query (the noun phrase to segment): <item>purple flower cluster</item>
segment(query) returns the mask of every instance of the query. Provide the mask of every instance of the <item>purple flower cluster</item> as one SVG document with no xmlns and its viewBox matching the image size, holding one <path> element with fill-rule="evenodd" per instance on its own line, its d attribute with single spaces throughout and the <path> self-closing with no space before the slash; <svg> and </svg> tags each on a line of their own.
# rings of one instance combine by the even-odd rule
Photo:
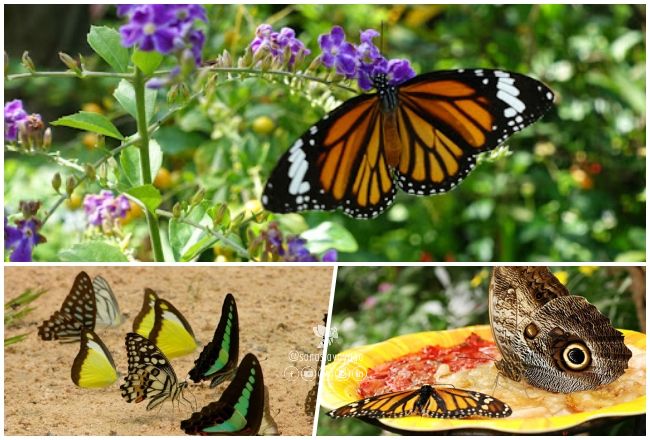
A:
<svg viewBox="0 0 650 440">
<path fill-rule="evenodd" d="M 123 195 L 115 197 L 111 191 L 104 190 L 98 195 L 90 194 L 85 196 L 84 201 L 84 208 L 89 224 L 95 226 L 112 228 L 118 218 L 124 218 L 130 209 L 130 204 L 128 199 Z"/>
<path fill-rule="evenodd" d="M 373 88 L 373 79 L 379 75 L 385 75 L 390 85 L 397 85 L 415 76 L 415 73 L 407 59 L 395 59 L 387 60 L 375 45 L 373 41 L 379 34 L 376 30 L 370 29 L 361 32 L 359 46 L 346 41 L 345 31 L 339 26 L 334 26 L 329 34 L 320 35 L 318 41 L 322 51 L 320 59 L 324 66 L 335 69 L 337 73 L 349 79 L 356 79 L 361 89 L 366 91 Z"/>
<path fill-rule="evenodd" d="M 291 262 L 335 262 L 337 259 L 337 253 L 335 249 L 331 249 L 325 252 L 320 260 L 316 255 L 310 253 L 306 246 L 307 242 L 306 240 L 297 236 L 288 237 L 285 241 L 282 233 L 279 229 L 276 223 L 271 223 L 266 231 L 262 233 L 266 246 L 267 251 L 278 255 L 282 261 Z"/>
<path fill-rule="evenodd" d="M 303 57 L 308 55 L 312 52 L 305 47 L 304 43 L 295 37 L 295 31 L 288 27 L 282 28 L 280 32 L 275 32 L 270 24 L 262 24 L 257 28 L 255 37 L 249 46 L 254 55 L 260 56 L 268 53 L 274 61 L 278 61 L 284 64 L 293 65 L 298 57 Z"/>
<path fill-rule="evenodd" d="M 16 221 L 16 227 L 9 225 L 7 217 L 4 218 L 4 232 L 5 250 L 10 251 L 9 261 L 14 262 L 31 262 L 33 249 L 39 243 L 45 242 L 45 238 L 37 232 L 41 225 L 40 221 L 33 217 Z"/>
<path fill-rule="evenodd" d="M 5 132 L 4 137 L 6 141 L 15 141 L 18 139 L 21 129 L 32 128 L 35 130 L 39 129 L 42 137 L 43 125 L 41 116 L 37 114 L 28 115 L 24 108 L 21 99 L 15 99 L 5 104 L 4 111 L 4 124 Z"/>
<path fill-rule="evenodd" d="M 206 13 L 202 5 L 142 4 L 138 5 L 120 5 L 117 10 L 119 16 L 126 16 L 130 22 L 119 28 L 124 47 L 138 46 L 141 51 L 156 51 L 164 54 L 179 53 L 186 49 L 190 50 L 197 65 L 201 63 L 201 51 L 205 42 L 205 36 L 203 32 L 194 28 L 195 20 L 207 21 Z"/>
</svg>

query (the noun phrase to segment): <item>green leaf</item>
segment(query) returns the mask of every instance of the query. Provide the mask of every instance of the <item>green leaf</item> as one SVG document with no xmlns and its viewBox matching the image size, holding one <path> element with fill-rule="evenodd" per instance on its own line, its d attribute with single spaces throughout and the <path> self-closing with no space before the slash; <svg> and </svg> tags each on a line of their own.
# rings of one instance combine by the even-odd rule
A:
<svg viewBox="0 0 650 440">
<path fill-rule="evenodd" d="M 155 211 L 160 204 L 162 200 L 159 190 L 152 185 L 148 184 L 131 188 L 125 192 L 138 200 L 144 204 L 149 211 L 153 214 L 155 214 Z"/>
<path fill-rule="evenodd" d="M 7 338 L 4 339 L 4 346 L 6 347 L 13 344 L 17 343 L 25 339 L 29 334 L 28 332 L 27 334 L 23 334 Z"/>
<path fill-rule="evenodd" d="M 51 125 L 60 126 L 65 126 L 82 130 L 96 133 L 120 140 L 124 140 L 124 137 L 108 118 L 98 113 L 81 111 L 75 114 L 62 117 L 50 123 Z"/>
<path fill-rule="evenodd" d="M 137 67 L 146 75 L 151 75 L 161 63 L 163 59 L 163 55 L 158 52 L 154 51 L 146 51 L 135 50 L 132 56 L 132 60 Z"/>
<path fill-rule="evenodd" d="M 123 150 L 120 155 L 120 163 L 127 179 L 132 186 L 138 186 L 142 185 L 140 159 L 140 152 L 138 147 L 134 145 Z M 162 164 L 163 155 L 159 144 L 154 140 L 150 140 L 149 147 L 150 166 L 152 178 L 155 178 Z"/>
<path fill-rule="evenodd" d="M 67 249 L 61 250 L 58 255 L 61 261 L 68 262 L 128 262 L 128 258 L 124 254 L 117 246 L 101 241 L 89 241 L 91 242 L 78 243 Z"/>
<path fill-rule="evenodd" d="M 129 51 L 121 45 L 121 38 L 119 32 L 112 28 L 104 26 L 91 26 L 91 29 L 87 36 L 88 43 L 92 49 L 114 69 L 120 73 L 127 73 L 129 62 Z"/>
<path fill-rule="evenodd" d="M 309 251 L 316 254 L 320 254 L 330 249 L 335 249 L 342 252 L 356 252 L 358 249 L 358 245 L 353 235 L 340 224 L 327 221 L 322 223 L 315 228 L 306 231 L 301 234 L 301 237 L 307 240 L 307 247 Z"/>
<path fill-rule="evenodd" d="M 189 261 L 197 257 L 203 249 L 214 244 L 217 240 L 215 237 L 200 229 L 182 222 L 176 219 L 172 219 L 169 223 L 169 241 L 175 261 Z M 206 226 L 212 226 L 212 219 L 207 213 L 211 206 L 209 202 L 204 201 L 194 207 L 186 219 L 194 223 Z"/>
<path fill-rule="evenodd" d="M 135 91 L 132 84 L 128 81 L 123 79 L 120 82 L 114 92 L 113 95 L 120 104 L 133 118 L 137 120 L 137 107 L 135 95 Z M 149 122 L 153 115 L 156 101 L 157 91 L 151 89 L 145 88 L 145 113 L 147 122 Z"/>
</svg>

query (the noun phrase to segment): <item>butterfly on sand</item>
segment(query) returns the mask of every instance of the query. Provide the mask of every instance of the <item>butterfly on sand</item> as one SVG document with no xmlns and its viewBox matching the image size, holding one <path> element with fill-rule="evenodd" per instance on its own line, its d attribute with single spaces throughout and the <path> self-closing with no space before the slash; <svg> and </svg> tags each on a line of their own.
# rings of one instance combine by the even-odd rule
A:
<svg viewBox="0 0 650 440">
<path fill-rule="evenodd" d="M 76 277 L 69 293 L 64 300 L 60 310 L 55 312 L 50 318 L 42 323 L 38 328 L 38 335 L 44 340 L 61 340 L 64 342 L 72 342 L 80 340 L 83 329 L 90 330 L 94 330 L 96 319 L 96 300 L 92 282 L 87 273 L 82 271 Z"/>
<path fill-rule="evenodd" d="M 521 74 L 498 70 L 482 69 L 469 69 L 432 72 L 417 76 L 397 86 L 389 85 L 385 75 L 378 75 L 372 80 L 377 93 L 360 95 L 347 101 L 327 115 L 303 134 L 280 159 L 266 185 L 261 200 L 266 209 L 280 214 L 307 210 L 341 210 L 350 217 L 367 219 L 378 216 L 393 203 L 398 188 L 413 195 L 429 195 L 443 193 L 456 187 L 475 166 L 478 154 L 494 149 L 510 136 L 536 121 L 551 108 L 555 96 L 543 83 Z"/>
<path fill-rule="evenodd" d="M 179 402 L 183 396 L 183 391 L 187 386 L 187 382 L 179 382 L 174 370 L 169 361 L 161 351 L 148 339 L 135 333 L 127 333 L 126 338 L 126 345 L 128 361 L 128 374 L 120 388 L 122 396 L 127 402 L 141 402 L 150 399 L 146 409 L 150 410 L 158 406 L 168 399 Z"/>
<path fill-rule="evenodd" d="M 222 308 L 220 320 L 214 334 L 212 341 L 206 345 L 198 358 L 195 362 L 195 366 L 190 370 L 189 375 L 190 379 L 196 383 L 206 380 L 211 380 L 210 387 L 214 387 L 225 380 L 230 379 L 235 375 L 239 356 L 239 332 L 237 306 L 233 295 L 229 293 L 224 300 Z"/>
<path fill-rule="evenodd" d="M 187 434 L 200 435 L 256 435 L 260 432 L 265 412 L 265 389 L 262 371 L 258 360 L 253 354 L 248 353 L 241 362 L 237 370 L 235 377 L 222 394 L 218 401 L 210 403 L 199 411 L 192 414 L 190 418 L 181 422 L 181 427 Z"/>
<path fill-rule="evenodd" d="M 83 330 L 81 334 L 81 339 L 80 350 L 73 363 L 71 371 L 71 377 L 73 382 L 78 386 L 84 388 L 103 388 L 115 382 L 118 377 L 114 361 L 108 349 L 98 336 L 91 330 Z"/>
<path fill-rule="evenodd" d="M 96 324 L 107 327 L 117 327 L 124 322 L 124 317 L 121 312 L 115 296 L 107 280 L 98 275 L 93 278 L 93 287 L 95 295 L 97 313 Z"/>
<path fill-rule="evenodd" d="M 392 418 L 412 416 L 421 416 L 435 418 L 463 418 L 471 416 L 477 416 L 497 418 L 511 416 L 512 410 L 507 404 L 491 396 L 479 392 L 447 387 L 441 387 L 429 385 L 424 385 L 418 389 L 389 393 L 363 399 L 343 406 L 326 414 L 333 418 L 356 417 L 381 418 Z"/>
<path fill-rule="evenodd" d="M 136 317 L 133 324 L 133 331 L 147 338 L 161 350 L 167 357 L 172 358 L 190 354 L 198 347 L 192 328 L 182 314 L 168 301 L 160 298 L 152 289 L 145 288 L 143 307 Z"/>
</svg>

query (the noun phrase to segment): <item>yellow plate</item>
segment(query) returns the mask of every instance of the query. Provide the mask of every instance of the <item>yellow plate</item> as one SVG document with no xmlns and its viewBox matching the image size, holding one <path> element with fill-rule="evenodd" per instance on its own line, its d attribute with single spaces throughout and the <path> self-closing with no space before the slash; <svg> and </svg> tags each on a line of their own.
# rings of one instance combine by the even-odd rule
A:
<svg viewBox="0 0 650 440">
<path fill-rule="evenodd" d="M 396 337 L 380 343 L 350 349 L 336 355 L 334 361 L 327 365 L 324 370 L 321 403 L 329 411 L 362 398 L 357 391 L 359 382 L 364 378 L 368 369 L 401 356 L 418 351 L 427 345 L 453 346 L 461 343 L 473 332 L 487 340 L 493 340 L 489 325 L 483 325 L 444 331 L 437 331 L 417 333 Z M 568 429 L 597 418 L 628 416 L 642 414 L 646 411 L 646 400 L 645 395 L 631 401 L 597 410 L 566 415 L 550 417 L 491 419 L 439 419 L 420 417 L 409 417 L 393 419 L 378 419 L 385 427 L 406 431 L 437 431 L 461 429 L 491 430 L 516 433 L 542 433 Z M 646 335 L 638 332 L 626 330 L 621 330 L 625 337 L 625 343 L 644 351 L 646 346 Z"/>
</svg>

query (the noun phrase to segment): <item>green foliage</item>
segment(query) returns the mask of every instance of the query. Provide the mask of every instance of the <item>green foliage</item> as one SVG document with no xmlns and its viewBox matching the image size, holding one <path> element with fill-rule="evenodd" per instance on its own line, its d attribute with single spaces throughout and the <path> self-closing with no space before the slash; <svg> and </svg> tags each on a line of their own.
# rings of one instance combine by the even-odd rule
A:
<svg viewBox="0 0 650 440">
<path fill-rule="evenodd" d="M 208 5 L 209 23 L 204 58 L 211 61 L 227 51 L 233 60 L 244 53 L 259 23 L 293 27 L 312 51 L 312 57 L 318 54 L 317 37 L 340 23 L 353 40 L 362 29 L 384 27 L 383 51 L 387 56 L 411 59 L 418 73 L 447 68 L 492 67 L 518 71 L 542 79 L 556 94 L 556 106 L 542 120 L 511 138 L 506 147 L 482 158 L 479 165 L 456 190 L 444 195 L 425 197 L 398 195 L 395 205 L 379 218 L 369 221 L 352 220 L 341 213 L 304 213 L 297 222 L 292 215 L 270 216 L 292 234 L 321 229 L 324 222 L 345 233 L 327 238 L 340 249 L 339 260 L 362 261 L 645 261 L 645 56 L 644 5 Z M 227 205 L 233 218 L 260 209 L 259 198 L 272 169 L 293 141 L 328 111 L 353 94 L 341 88 L 282 76 L 215 74 L 205 71 L 185 91 L 176 89 L 168 98 L 185 105 L 152 134 L 161 149 L 160 169 L 170 176 L 168 185 L 155 184 L 161 193 L 160 209 L 169 211 L 177 203 L 189 200 L 199 187 L 204 189 L 207 203 Z M 30 111 L 93 103 L 103 111 L 103 122 L 79 120 L 77 113 L 67 125 L 121 139 L 121 133 L 133 133 L 134 98 L 126 83 L 112 78 L 73 79 L 37 78 L 32 81 L 7 81 L 8 95 L 22 97 Z M 41 179 L 46 161 L 6 152 L 5 206 L 14 208 L 21 199 L 41 199 L 47 209 L 52 202 L 48 179 Z M 124 54 L 115 45 L 118 22 L 107 17 L 102 27 L 93 27 L 87 39 L 99 56 L 83 58 L 86 66 L 124 72 Z M 64 158 L 91 164 L 116 145 L 107 138 L 107 150 L 82 148 L 82 135 L 56 127 L 54 146 Z M 60 231 L 61 223 L 78 213 L 61 207 L 43 231 L 49 242 L 36 248 L 35 259 L 49 259 L 70 245 L 71 234 Z M 121 170 L 115 171 L 121 192 L 140 184 L 136 147 L 120 156 Z M 150 260 L 143 217 L 125 227 L 139 259 Z M 150 90 L 146 101 L 148 119 L 155 122 L 170 105 Z M 174 60 L 141 59 L 154 55 L 134 52 L 133 58 L 145 70 L 172 68 Z M 227 245 L 217 250 L 217 255 L 193 253 L 194 258 L 240 259 Z M 96 193 L 100 186 L 84 182 L 77 194 Z M 247 237 L 236 230 L 237 239 L 246 247 Z M 81 231 L 72 240 L 83 240 Z M 185 92 L 198 94 L 191 100 Z"/>
<path fill-rule="evenodd" d="M 6 327 L 10 327 L 15 326 L 27 317 L 35 308 L 30 306 L 31 303 L 47 292 L 47 289 L 40 289 L 36 290 L 29 288 L 16 297 L 5 303 L 4 310 L 4 323 Z M 4 342 L 5 347 L 15 344 L 25 339 L 29 333 L 5 337 Z"/>
<path fill-rule="evenodd" d="M 423 331 L 440 330 L 488 323 L 488 288 L 491 268 L 468 267 L 340 267 L 338 272 L 331 323 L 331 327 L 337 329 L 337 336 L 328 347 L 328 361 L 333 360 L 333 355 L 352 347 L 380 342 L 396 336 Z M 550 268 L 567 287 L 571 294 L 583 296 L 609 318 L 615 327 L 639 331 L 641 327 L 633 299 L 632 272 L 639 268 L 578 266 Z M 380 429 L 356 420 L 334 420 L 320 412 L 318 435 L 377 435 Z M 634 428 L 627 424 L 624 430 L 628 431 Z"/>
</svg>

